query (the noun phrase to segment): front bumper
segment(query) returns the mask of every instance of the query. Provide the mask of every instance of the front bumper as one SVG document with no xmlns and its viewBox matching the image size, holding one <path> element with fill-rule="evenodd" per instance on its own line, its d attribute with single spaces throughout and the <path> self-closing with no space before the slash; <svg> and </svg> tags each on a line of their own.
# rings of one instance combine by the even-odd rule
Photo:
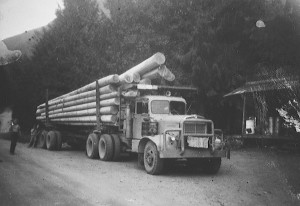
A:
<svg viewBox="0 0 300 206">
<path fill-rule="evenodd" d="M 218 150 L 212 151 L 208 149 L 185 149 L 185 151 L 183 152 L 179 150 L 168 150 L 160 151 L 159 156 L 160 154 L 160 158 L 198 158 L 217 157 L 221 157 L 230 159 L 230 149 L 222 150 Z"/>
<path fill-rule="evenodd" d="M 224 157 L 230 159 L 230 149 L 226 147 L 224 145 L 220 148 L 214 148 L 211 143 L 209 147 L 210 148 L 195 148 L 187 146 L 186 137 L 182 135 L 175 141 L 171 145 L 168 141 L 166 134 L 169 131 L 174 131 L 181 132 L 183 131 L 177 128 L 171 129 L 165 130 L 164 134 L 160 137 L 162 137 L 162 146 L 160 149 L 159 154 L 160 158 L 199 158 L 220 157 Z M 208 139 L 209 137 L 213 142 L 214 140 L 214 136 L 212 135 L 208 135 Z"/>
</svg>

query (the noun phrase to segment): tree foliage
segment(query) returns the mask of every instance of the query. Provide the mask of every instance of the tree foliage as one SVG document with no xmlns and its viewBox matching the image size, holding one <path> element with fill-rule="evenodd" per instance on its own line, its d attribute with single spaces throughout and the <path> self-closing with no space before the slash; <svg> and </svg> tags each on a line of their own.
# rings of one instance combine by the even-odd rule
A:
<svg viewBox="0 0 300 206">
<path fill-rule="evenodd" d="M 44 92 L 47 87 L 52 97 L 65 93 L 104 76 L 114 73 L 120 74 L 158 51 L 163 52 L 166 56 L 167 60 L 166 64 L 176 75 L 175 85 L 192 85 L 199 89 L 199 98 L 207 116 L 220 120 L 224 114 L 224 108 L 229 106 L 222 98 L 224 94 L 239 86 L 256 71 L 263 67 L 271 70 L 283 68 L 297 74 L 300 63 L 300 54 L 299 25 L 296 20 L 299 16 L 279 0 L 270 1 L 252 0 L 190 0 L 186 1 L 178 0 L 145 0 L 141 1 L 129 0 L 107 1 L 104 6 L 110 11 L 110 17 L 105 16 L 95 0 L 64 0 L 65 9 L 57 9 L 57 17 L 44 32 L 43 37 L 35 49 L 34 57 L 30 60 L 23 61 L 21 68 L 15 69 L 30 75 L 30 86 L 22 88 L 23 93 L 30 97 L 34 106 L 44 101 Z M 267 24 L 265 28 L 255 27 L 256 21 L 261 19 Z M 21 85 L 22 79 L 16 81 L 16 85 Z"/>
</svg>

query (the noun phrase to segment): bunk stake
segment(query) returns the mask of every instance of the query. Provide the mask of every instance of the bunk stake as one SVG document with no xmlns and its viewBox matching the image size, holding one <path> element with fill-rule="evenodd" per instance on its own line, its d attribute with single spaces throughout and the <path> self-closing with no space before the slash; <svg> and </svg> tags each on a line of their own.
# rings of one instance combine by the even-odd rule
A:
<svg viewBox="0 0 300 206">
<path fill-rule="evenodd" d="M 48 106 L 49 94 L 48 89 L 46 89 L 46 100 L 45 103 L 46 103 L 45 107 L 46 105 L 45 110 L 46 120 L 46 124 L 50 123 L 49 122 L 49 110 Z"/>
<path fill-rule="evenodd" d="M 101 128 L 101 124 L 100 111 L 100 99 L 99 88 L 99 84 L 97 80 L 96 82 L 96 117 L 97 125 L 97 129 L 99 132 Z"/>
</svg>

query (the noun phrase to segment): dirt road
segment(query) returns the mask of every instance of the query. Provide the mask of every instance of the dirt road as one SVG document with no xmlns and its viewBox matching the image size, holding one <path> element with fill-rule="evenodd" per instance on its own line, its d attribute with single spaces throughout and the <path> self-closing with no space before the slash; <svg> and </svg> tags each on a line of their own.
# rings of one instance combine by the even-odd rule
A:
<svg viewBox="0 0 300 206">
<path fill-rule="evenodd" d="M 281 172 L 273 156 L 258 150 L 241 150 L 232 152 L 232 159 L 223 161 L 220 171 L 217 175 L 206 175 L 198 171 L 193 171 L 181 165 L 176 165 L 166 171 L 166 174 L 159 176 L 153 176 L 146 174 L 144 170 L 138 168 L 136 159 L 125 157 L 119 162 L 102 162 L 98 160 L 91 160 L 86 157 L 83 151 L 74 151 L 66 148 L 62 151 L 53 152 L 40 149 L 30 149 L 20 142 L 17 146 L 15 155 L 9 155 L 9 141 L 0 139 L 0 206 L 20 205 L 24 206 L 47 205 L 125 205 L 198 205 L 277 205 L 296 205 L 300 203 L 296 195 L 292 192 L 287 180 Z"/>
</svg>

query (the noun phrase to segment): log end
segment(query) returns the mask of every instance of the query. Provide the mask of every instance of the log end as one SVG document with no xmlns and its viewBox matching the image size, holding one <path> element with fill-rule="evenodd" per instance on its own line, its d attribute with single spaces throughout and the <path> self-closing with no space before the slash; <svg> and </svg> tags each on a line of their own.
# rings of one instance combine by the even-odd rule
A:
<svg viewBox="0 0 300 206">
<path fill-rule="evenodd" d="M 165 54 L 163 54 L 159 52 L 158 52 L 154 54 L 153 57 L 156 61 L 156 63 L 160 65 L 164 64 L 166 59 L 164 55 Z"/>
</svg>

